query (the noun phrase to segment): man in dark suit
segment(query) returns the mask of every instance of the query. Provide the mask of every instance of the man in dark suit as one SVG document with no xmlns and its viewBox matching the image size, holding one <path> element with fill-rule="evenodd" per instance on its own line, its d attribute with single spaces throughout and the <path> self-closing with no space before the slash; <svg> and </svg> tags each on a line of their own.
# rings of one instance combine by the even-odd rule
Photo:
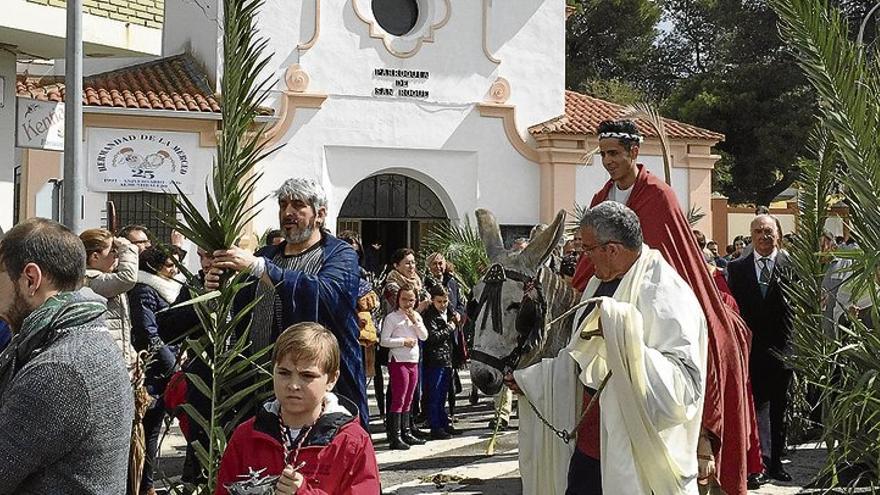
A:
<svg viewBox="0 0 880 495">
<path fill-rule="evenodd" d="M 782 358 L 792 353 L 792 319 L 790 306 L 780 283 L 788 278 L 789 259 L 786 253 L 778 249 L 780 234 L 776 219 L 769 215 L 757 215 L 751 224 L 751 232 L 754 250 L 748 255 L 732 261 L 728 266 L 728 283 L 745 321 L 753 332 L 750 360 L 750 371 L 760 438 L 766 473 L 753 473 L 749 480 L 750 487 L 767 481 L 766 476 L 781 481 L 790 481 L 792 477 L 782 468 L 781 459 L 786 439 L 785 413 L 789 401 L 788 394 L 793 372 Z"/>
</svg>

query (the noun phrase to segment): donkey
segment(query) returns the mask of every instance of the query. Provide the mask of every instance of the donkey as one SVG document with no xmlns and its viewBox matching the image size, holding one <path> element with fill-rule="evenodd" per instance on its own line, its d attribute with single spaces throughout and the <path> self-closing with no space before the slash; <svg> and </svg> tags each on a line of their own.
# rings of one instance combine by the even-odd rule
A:
<svg viewBox="0 0 880 495">
<path fill-rule="evenodd" d="M 474 338 L 470 364 L 471 378 L 474 385 L 485 394 L 493 395 L 501 391 L 503 375 L 515 369 L 524 368 L 545 358 L 552 358 L 569 343 L 574 315 L 570 315 L 558 321 L 545 332 L 545 323 L 553 321 L 576 304 L 578 296 L 571 286 L 544 264 L 559 243 L 565 228 L 565 213 L 562 209 L 549 227 L 534 237 L 526 248 L 518 253 L 504 250 L 500 230 L 493 214 L 489 210 L 477 209 L 476 214 L 479 233 L 490 260 L 490 267 L 473 290 L 473 298 L 469 310 L 470 324 L 474 324 Z"/>
</svg>

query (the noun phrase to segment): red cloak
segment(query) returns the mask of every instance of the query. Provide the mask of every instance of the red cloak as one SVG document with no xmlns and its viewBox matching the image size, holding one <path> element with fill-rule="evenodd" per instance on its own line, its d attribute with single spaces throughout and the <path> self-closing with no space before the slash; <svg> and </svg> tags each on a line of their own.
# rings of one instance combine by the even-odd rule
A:
<svg viewBox="0 0 880 495">
<path fill-rule="evenodd" d="M 674 192 L 666 183 L 648 172 L 644 166 L 638 164 L 639 172 L 627 205 L 640 219 L 645 244 L 660 251 L 664 257 L 693 289 L 704 310 L 708 325 L 708 364 L 702 426 L 714 436 L 712 441 L 720 485 L 728 495 L 746 495 L 747 457 L 751 438 L 757 438 L 753 400 L 748 385 L 748 357 L 752 334 L 742 319 L 725 304 L 706 266 L 705 259 L 693 236 L 691 227 L 681 210 Z M 582 292 L 595 271 L 587 256 L 582 256 L 571 284 Z M 593 198 L 591 208 L 608 198 L 613 182 L 609 180 Z"/>
</svg>

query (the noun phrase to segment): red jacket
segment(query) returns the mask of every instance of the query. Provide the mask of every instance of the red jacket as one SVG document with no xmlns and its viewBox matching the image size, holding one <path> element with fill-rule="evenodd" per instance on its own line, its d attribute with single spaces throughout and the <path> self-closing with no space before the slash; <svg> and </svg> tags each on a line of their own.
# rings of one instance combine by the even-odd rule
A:
<svg viewBox="0 0 880 495">
<path fill-rule="evenodd" d="M 331 410 L 321 416 L 315 426 L 310 429 L 293 464 L 305 461 L 304 467 L 300 470 L 305 480 L 296 495 L 336 494 L 341 495 L 378 495 L 380 491 L 378 468 L 374 449 L 370 437 L 357 420 L 355 405 L 343 397 L 338 397 L 340 404 L 348 411 Z M 235 431 L 223 455 L 218 475 L 218 481 L 215 495 L 228 495 L 226 485 L 245 479 L 249 473 L 263 470 L 259 476 L 279 476 L 284 467 L 283 462 L 284 452 L 277 413 L 270 412 L 272 400 L 259 410 L 256 416 L 239 426 Z"/>
</svg>

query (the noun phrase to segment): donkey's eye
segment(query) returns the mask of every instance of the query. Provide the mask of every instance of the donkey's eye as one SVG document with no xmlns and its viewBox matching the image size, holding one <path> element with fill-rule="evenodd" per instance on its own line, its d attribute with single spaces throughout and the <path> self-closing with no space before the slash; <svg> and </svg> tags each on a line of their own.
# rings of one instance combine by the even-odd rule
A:
<svg viewBox="0 0 880 495">
<path fill-rule="evenodd" d="M 516 302 L 512 302 L 506 309 L 506 311 L 518 311 L 520 308 L 520 303 Z"/>
</svg>

